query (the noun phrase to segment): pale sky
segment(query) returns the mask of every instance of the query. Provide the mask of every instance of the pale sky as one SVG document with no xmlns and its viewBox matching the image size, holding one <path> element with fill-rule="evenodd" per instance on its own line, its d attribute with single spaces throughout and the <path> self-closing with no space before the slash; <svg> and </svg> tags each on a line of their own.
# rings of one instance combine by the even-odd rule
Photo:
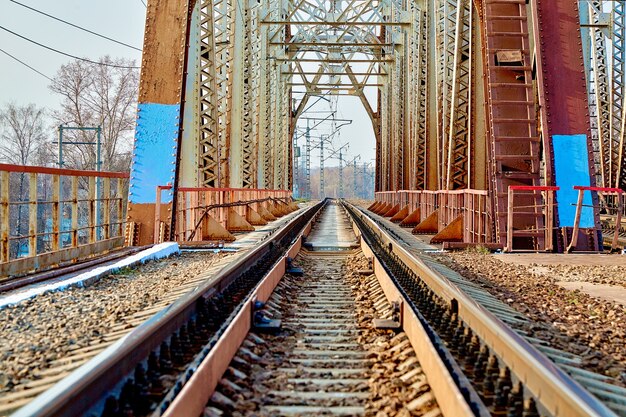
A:
<svg viewBox="0 0 626 417">
<path fill-rule="evenodd" d="M 0 26 L 45 45 L 73 55 L 95 60 L 104 55 L 133 59 L 139 64 L 141 60 L 141 53 L 135 50 L 92 35 L 27 9 L 8 0 L 0 0 Z M 34 0 L 16 0 L 26 5 L 93 31 L 142 49 L 146 9 L 141 0 L 58 0 L 51 1 Z M 10 102 L 25 104 L 31 103 L 52 109 L 58 106 L 59 98 L 48 89 L 49 80 L 0 52 L 0 105 Z M 352 97 L 339 99 L 338 112 L 340 118 L 355 119 L 352 124 L 342 128 L 336 147 L 350 142 L 347 159 L 351 159 L 359 153 L 362 161 L 372 162 L 375 155 L 375 143 L 371 123 L 359 100 Z M 60 66 L 71 59 L 28 42 L 0 29 L 0 48 L 46 75 L 52 78 Z M 324 100 L 312 110 L 327 110 L 328 106 Z M 328 160 L 326 166 L 337 166 L 337 160 Z M 319 166 L 319 157 L 312 159 L 312 166 Z"/>
</svg>

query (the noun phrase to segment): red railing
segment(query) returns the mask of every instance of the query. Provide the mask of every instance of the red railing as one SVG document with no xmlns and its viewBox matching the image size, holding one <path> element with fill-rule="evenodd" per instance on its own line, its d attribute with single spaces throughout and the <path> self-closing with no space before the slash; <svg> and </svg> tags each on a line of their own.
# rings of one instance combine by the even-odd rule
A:
<svg viewBox="0 0 626 417">
<path fill-rule="evenodd" d="M 555 204 L 554 193 L 560 189 L 560 187 L 552 186 L 509 186 L 508 191 L 508 204 L 507 217 L 506 240 L 505 252 L 509 252 L 513 251 L 514 236 L 533 239 L 537 244 L 536 250 L 551 251 L 553 247 L 554 215 Z M 516 216 L 534 216 L 543 219 L 543 227 L 527 228 L 520 230 L 515 230 L 514 224 Z M 515 205 L 514 200 L 515 196 L 534 196 L 539 192 L 542 196 L 543 204 L 539 205 L 535 204 L 531 205 Z M 525 209 L 525 211 L 520 211 L 515 209 Z M 535 224 L 540 224 L 536 220 Z"/>
<path fill-rule="evenodd" d="M 491 206 L 487 191 L 466 189 L 466 190 L 437 191 L 429 190 L 408 190 L 377 192 L 375 198 L 377 202 L 382 202 L 392 205 L 399 205 L 401 209 L 408 206 L 408 215 L 419 209 L 419 222 L 423 221 L 434 213 L 438 212 L 437 222 L 439 231 L 444 229 L 455 220 L 462 216 L 463 224 L 463 242 L 470 243 L 492 243 L 492 223 Z"/>
<path fill-rule="evenodd" d="M 181 242 L 205 240 L 210 234 L 208 229 L 212 227 L 209 219 L 215 220 L 223 229 L 223 233 L 235 230 L 232 211 L 246 221 L 250 219 L 250 209 L 256 214 L 270 212 L 271 216 L 285 214 L 284 206 L 291 203 L 291 190 L 274 190 L 239 188 L 204 188 L 182 187 L 177 190 L 176 227 L 174 234 L 174 239 Z M 157 191 L 155 218 L 155 243 L 167 240 L 166 233 L 168 223 L 161 218 L 161 196 L 162 190 L 170 190 L 172 186 L 158 186 Z M 221 240 L 217 236 L 214 240 Z"/>
<path fill-rule="evenodd" d="M 442 241 L 459 241 L 469 244 L 488 244 L 502 248 L 506 251 L 514 251 L 515 238 L 532 242 L 535 251 L 550 251 L 554 249 L 555 213 L 556 204 L 554 193 L 561 188 L 552 186 L 510 186 L 508 189 L 509 205 L 506 218 L 505 243 L 500 245 L 495 238 L 493 212 L 488 192 L 484 190 L 406 190 L 379 192 L 375 193 L 375 199 L 378 204 L 371 207 L 378 214 L 390 217 L 389 208 L 398 206 L 399 216 L 394 216 L 393 221 L 405 227 L 414 226 L 416 217 L 418 222 L 424 222 L 429 233 L 442 232 L 453 223 L 458 226 L 458 222 L 462 219 L 462 231 L 460 237 L 456 230 L 453 234 L 442 237 Z M 611 223 L 610 232 L 613 236 L 612 249 L 617 248 L 619 235 L 624 229 L 621 222 L 626 214 L 626 194 L 623 190 L 615 188 L 587 187 L 574 186 L 575 190 L 579 191 L 576 216 L 571 241 L 568 246 L 567 237 L 568 231 L 562 231 L 567 251 L 571 251 L 577 244 L 580 226 L 580 220 L 583 204 L 583 195 L 586 191 L 597 193 L 600 205 L 593 207 L 601 210 L 601 214 L 607 214 L 602 219 L 603 223 Z M 521 228 L 516 223 L 516 219 L 524 216 L 536 219 L 534 228 L 525 227 Z M 412 215 L 410 221 L 397 220 L 405 214 Z M 427 220 L 434 212 L 438 216 Z M 431 230 L 430 226 L 436 222 L 436 227 Z M 419 208 L 419 214 L 413 214 Z"/>
<path fill-rule="evenodd" d="M 123 246 L 123 231 L 128 185 L 128 173 L 104 172 L 4 164 L 0 164 L 0 276 L 21 274 L 36 269 L 41 270 L 65 262 L 69 262 Z"/>
<path fill-rule="evenodd" d="M 580 186 L 574 186 L 574 189 L 578 191 L 578 196 L 571 242 L 567 245 L 566 252 L 569 253 L 575 248 L 578 242 L 580 221 L 582 212 L 584 196 L 585 191 L 593 192 L 597 192 L 600 202 L 600 206 L 598 208 L 606 210 L 608 212 L 615 211 L 615 227 L 611 246 L 611 250 L 617 250 L 622 217 L 624 210 L 624 194 L 622 189 L 615 188 Z M 595 208 L 592 204 L 591 208 Z"/>
</svg>

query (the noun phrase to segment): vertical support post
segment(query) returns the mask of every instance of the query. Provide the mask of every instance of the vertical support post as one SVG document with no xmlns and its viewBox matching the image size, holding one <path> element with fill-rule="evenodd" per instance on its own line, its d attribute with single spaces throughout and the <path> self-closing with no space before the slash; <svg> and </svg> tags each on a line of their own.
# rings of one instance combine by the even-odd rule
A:
<svg viewBox="0 0 626 417">
<path fill-rule="evenodd" d="M 185 231 L 186 235 L 190 237 L 193 230 L 193 228 L 200 214 L 199 213 L 200 209 L 199 207 L 201 199 L 201 192 L 197 191 L 193 191 L 189 193 L 189 215 L 186 219 L 185 227 Z M 197 236 L 194 236 L 194 240 L 197 240 Z"/>
<path fill-rule="evenodd" d="M 117 224 L 117 228 L 116 236 L 123 236 L 123 224 L 124 220 L 123 211 L 123 206 L 125 199 L 123 193 L 123 179 L 118 177 L 117 182 L 116 195 L 117 215 L 116 220 Z"/>
<path fill-rule="evenodd" d="M 96 212 L 96 177 L 89 177 L 88 193 L 89 215 L 88 225 L 89 227 L 89 243 L 95 243 L 96 239 L 96 229 L 97 225 Z"/>
<path fill-rule="evenodd" d="M 311 165 L 311 144 L 309 120 L 307 120 L 307 127 L 305 136 L 306 140 L 306 165 L 305 169 L 306 173 L 306 198 L 310 200 L 311 198 L 311 171 L 310 173 Z"/>
<path fill-rule="evenodd" d="M 104 235 L 101 237 L 104 239 L 108 239 L 111 237 L 110 212 L 110 197 L 111 191 L 110 182 L 110 178 L 103 178 L 103 191 L 102 200 L 104 204 L 102 206 L 103 214 Z"/>
<path fill-rule="evenodd" d="M 95 186 L 96 200 L 96 224 L 97 226 L 101 224 L 101 199 L 108 198 L 107 194 L 102 195 L 102 188 L 101 181 L 100 177 L 97 177 Z M 101 126 L 97 126 L 96 133 L 97 131 L 96 140 L 96 171 L 101 172 Z M 99 241 L 102 237 L 102 227 L 98 227 L 96 230 L 96 237 Z M 107 237 L 108 239 L 108 231 L 106 232 Z"/>
<path fill-rule="evenodd" d="M 344 191 L 343 172 L 343 157 L 342 148 L 340 148 L 339 151 L 339 193 L 338 197 L 343 199 L 344 195 Z"/>
<path fill-rule="evenodd" d="M 507 219 L 507 242 L 504 252 L 512 252 L 513 242 L 513 214 L 514 206 L 513 201 L 514 195 L 514 191 L 509 187 L 508 192 L 508 196 Z"/>
<path fill-rule="evenodd" d="M 153 228 L 154 226 L 153 238 L 155 244 L 161 243 L 160 240 L 160 235 L 159 230 L 160 232 L 161 216 L 161 198 L 162 190 L 160 186 L 156 187 L 155 211 L 155 218 Z M 176 206 L 172 209 L 176 210 Z"/>
<path fill-rule="evenodd" d="M 0 252 L 0 262 L 9 262 L 9 227 L 10 223 L 9 220 L 10 216 L 9 215 L 9 188 L 10 190 L 9 181 L 10 175 L 8 171 L 0 171 L 0 184 L 1 188 L 0 193 L 0 241 L 1 245 Z"/>
<path fill-rule="evenodd" d="M 52 197 L 52 232 L 51 251 L 58 251 L 61 245 L 60 238 L 60 220 L 61 200 L 60 202 L 61 194 L 61 181 L 59 175 L 53 175 L 52 180 L 53 184 L 52 185 L 53 190 Z"/>
<path fill-rule="evenodd" d="M 37 233 L 38 229 L 37 224 L 37 211 L 38 207 L 37 194 L 37 173 L 30 173 L 29 178 L 29 256 L 37 256 Z"/>
<path fill-rule="evenodd" d="M 72 190 L 71 213 L 71 226 L 72 232 L 71 243 L 72 247 L 77 247 L 79 242 L 78 241 L 78 180 L 78 176 L 72 176 L 71 185 Z"/>
<path fill-rule="evenodd" d="M 572 238 L 566 250 L 567 253 L 571 252 L 572 248 L 574 248 L 577 244 L 579 229 L 580 221 L 582 210 L 584 191 L 583 189 L 578 189 L 578 196 L 575 215 L 574 224 L 572 234 Z M 552 195 L 549 192 L 548 195 Z"/>
<path fill-rule="evenodd" d="M 620 191 L 617 192 L 618 203 L 616 219 L 615 229 L 611 247 L 612 251 L 618 247 L 619 232 L 620 230 L 623 208 L 623 201 L 622 197 L 623 193 Z"/>
<path fill-rule="evenodd" d="M 178 211 L 175 218 L 180 219 L 176 223 L 178 230 L 178 237 L 176 240 L 186 241 L 187 239 L 185 226 L 187 222 L 187 212 L 186 208 L 188 205 L 187 199 L 189 198 L 188 193 L 184 193 L 177 190 L 175 192 L 178 194 L 177 203 L 178 208 L 177 209 Z"/>
<path fill-rule="evenodd" d="M 325 198 L 324 187 L 324 146 L 325 136 L 321 136 L 320 145 L 320 199 L 324 199 Z"/>
<path fill-rule="evenodd" d="M 554 196 L 555 191 L 551 190 L 546 191 L 547 195 L 546 219 L 545 224 L 546 229 L 545 244 L 545 251 L 551 251 L 553 248 L 553 239 L 554 217 Z M 579 197 L 581 206 L 582 206 L 582 193 Z M 577 225 L 580 219 L 580 213 L 577 213 L 578 218 Z M 576 235 L 578 234 L 576 231 Z"/>
<path fill-rule="evenodd" d="M 231 105 L 229 115 L 230 119 L 229 140 L 230 155 L 229 156 L 229 178 L 228 187 L 239 188 L 244 186 L 244 166 L 247 161 L 244 161 L 244 143 L 247 139 L 245 135 L 243 123 L 245 102 L 244 97 L 244 68 L 246 64 L 245 47 L 245 43 L 249 41 L 246 35 L 245 11 L 239 3 L 239 7 L 233 7 L 230 11 L 231 24 L 230 29 L 233 35 L 230 41 L 232 45 L 230 51 L 232 55 L 228 68 L 230 75 L 229 84 Z"/>
<path fill-rule="evenodd" d="M 293 180 L 294 184 L 293 188 L 295 196 L 299 197 L 301 194 L 300 185 L 301 183 L 300 178 L 299 165 L 298 163 L 299 153 L 296 152 L 296 149 L 298 149 L 297 142 L 297 138 L 294 138 L 293 149 Z"/>
</svg>

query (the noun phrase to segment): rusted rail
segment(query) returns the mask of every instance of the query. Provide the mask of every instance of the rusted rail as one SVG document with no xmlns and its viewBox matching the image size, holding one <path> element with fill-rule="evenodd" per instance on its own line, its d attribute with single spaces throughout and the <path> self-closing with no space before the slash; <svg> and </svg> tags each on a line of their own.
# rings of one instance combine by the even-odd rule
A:
<svg viewBox="0 0 626 417">
<path fill-rule="evenodd" d="M 496 366 L 494 372 L 503 372 L 497 363 L 501 363 L 511 376 L 521 382 L 525 393 L 530 394 L 550 416 L 616 416 L 607 406 L 587 391 L 541 352 L 509 327 L 499 318 L 454 284 L 452 278 L 444 276 L 442 271 L 409 251 L 363 211 L 353 206 L 348 207 L 365 242 L 373 249 L 375 271 L 390 278 L 410 302 L 406 310 L 429 311 L 432 318 L 444 316 L 444 319 L 433 320 L 441 327 L 441 323 L 449 319 L 456 323 L 451 326 L 444 325 L 445 331 L 464 336 L 465 342 L 451 342 L 467 344 L 467 334 L 480 340 L 480 352 L 484 352 Z"/>
<path fill-rule="evenodd" d="M 428 383 L 444 416 L 496 416 L 510 410 L 513 415 L 536 415 L 538 408 L 543 416 L 615 416 L 604 404 L 591 395 L 496 316 L 482 307 L 436 268 L 417 258 L 363 212 L 347 204 L 363 254 L 372 260 L 372 270 L 388 302 L 398 307 L 392 321 L 397 320 L 406 334 L 428 379 Z M 241 260 L 227 267 L 214 279 L 199 287 L 144 324 L 34 402 L 18 412 L 15 416 L 65 416 L 82 414 L 96 410 L 101 415 L 116 415 L 122 410 L 138 415 L 148 398 L 152 379 L 158 378 L 159 366 L 171 367 L 170 354 L 193 356 L 192 360 L 177 368 L 184 370 L 158 405 L 154 415 L 179 416 L 199 416 L 251 327 L 256 301 L 267 301 L 286 270 L 287 257 L 294 257 L 320 209 L 319 205 L 308 210 Z M 181 348 L 198 339 L 206 310 L 206 304 L 214 301 L 220 324 L 215 332 L 199 344 L 203 346 L 197 354 Z M 233 302 L 226 293 L 234 286 L 242 297 Z M 490 382 L 496 390 L 487 395 Z M 465 357 L 471 361 L 460 362 Z"/>
<path fill-rule="evenodd" d="M 208 336 L 200 345 L 199 351 L 185 352 L 185 356 L 191 356 L 192 360 L 184 365 L 185 370 L 172 388 L 174 397 L 193 375 L 198 363 L 207 358 L 220 336 L 235 317 L 250 308 L 251 304 L 266 291 L 261 287 L 261 281 L 266 274 L 276 269 L 284 272 L 292 244 L 298 243 L 307 225 L 320 209 L 321 203 L 305 210 L 243 257 L 231 264 L 184 296 L 143 324 L 31 403 L 18 411 L 15 416 L 68 416 L 84 415 L 92 411 L 101 412 L 119 401 L 123 408 L 121 397 L 127 400 L 128 390 L 142 390 L 142 383 L 136 380 L 137 375 L 152 375 L 153 371 L 159 372 L 159 366 L 152 368 L 154 357 L 158 363 L 172 363 L 170 353 L 174 354 L 174 345 L 180 346 L 181 338 L 195 339 Z M 206 327 L 216 329 L 207 333 Z M 203 323 L 204 318 L 212 323 Z"/>
</svg>

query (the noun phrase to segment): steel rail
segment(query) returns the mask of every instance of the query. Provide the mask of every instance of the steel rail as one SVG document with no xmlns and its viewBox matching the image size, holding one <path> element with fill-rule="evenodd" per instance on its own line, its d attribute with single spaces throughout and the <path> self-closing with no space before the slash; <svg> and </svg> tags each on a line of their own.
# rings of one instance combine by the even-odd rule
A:
<svg viewBox="0 0 626 417">
<path fill-rule="evenodd" d="M 244 306 L 230 323 L 228 328 L 215 344 L 215 348 L 202 362 L 197 364 L 196 371 L 181 391 L 171 402 L 167 409 L 157 414 L 166 417 L 194 416 L 200 414 L 208 401 L 252 325 L 250 305 L 257 299 L 264 302 L 268 300 L 284 274 L 284 266 L 281 270 L 277 264 L 271 272 L 267 274 L 257 288 L 258 293 L 243 302 Z M 403 312 L 402 326 L 415 350 L 444 416 L 451 417 L 475 415 L 485 417 L 491 416 L 487 410 L 477 397 L 472 398 L 478 403 L 468 403 L 459 389 L 444 362 L 440 359 L 437 348 L 427 335 L 428 330 L 423 328 L 417 315 Z M 384 291 L 384 295 L 389 303 L 399 300 L 399 291 L 388 277 L 382 277 L 377 272 L 376 276 Z M 301 248 L 300 242 L 296 242 L 290 247 L 289 256 L 294 258 Z M 365 241 L 361 238 L 361 247 L 366 255 L 371 252 Z M 461 370 L 457 367 L 452 371 L 461 376 Z M 308 229 L 314 220 L 310 220 Z"/>
<path fill-rule="evenodd" d="M 168 307 L 158 313 L 47 391 L 12 415 L 16 417 L 70 417 L 84 414 L 97 405 L 102 406 L 105 395 L 120 389 L 122 384 L 141 363 L 170 336 L 194 316 L 198 302 L 212 297 L 223 291 L 241 275 L 274 249 L 277 243 L 300 225 L 302 219 L 313 218 L 323 205 L 321 203 L 307 209 L 245 256 L 235 262 L 228 265 L 213 277 L 208 276 L 206 281 Z M 303 225 L 296 236 L 300 236 L 305 225 Z"/>
<path fill-rule="evenodd" d="M 617 416 L 609 408 L 558 367 L 542 353 L 516 333 L 496 316 L 484 308 L 445 277 L 442 273 L 431 268 L 400 245 L 389 233 L 385 231 L 361 208 L 345 203 L 351 208 L 350 213 L 358 217 L 377 238 L 407 267 L 416 273 L 419 277 L 435 294 L 457 310 L 458 317 L 492 350 L 524 385 L 549 413 L 556 417 L 600 417 Z"/>
<path fill-rule="evenodd" d="M 136 253 L 143 250 L 148 249 L 151 245 L 127 248 L 117 250 L 94 259 L 87 260 L 76 263 L 71 263 L 63 264 L 53 269 L 40 273 L 0 279 L 0 293 L 11 291 L 30 285 L 59 278 L 65 275 L 73 274 L 83 270 L 104 264 Z"/>
</svg>

